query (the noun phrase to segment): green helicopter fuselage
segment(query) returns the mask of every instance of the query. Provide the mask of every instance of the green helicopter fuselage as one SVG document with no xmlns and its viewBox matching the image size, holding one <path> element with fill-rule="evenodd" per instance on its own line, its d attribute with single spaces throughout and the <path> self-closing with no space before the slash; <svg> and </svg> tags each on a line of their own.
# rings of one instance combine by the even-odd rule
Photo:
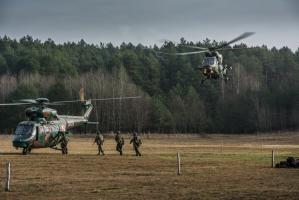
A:
<svg viewBox="0 0 299 200">
<path fill-rule="evenodd" d="M 25 112 L 27 117 L 30 120 L 26 121 L 20 122 L 17 126 L 15 130 L 13 140 L 12 142 L 14 147 L 19 148 L 35 148 L 54 147 L 60 144 L 62 137 L 69 136 L 69 130 L 73 128 L 87 123 L 90 114 L 93 107 L 91 103 L 87 102 L 84 106 L 85 106 L 85 111 L 83 116 L 58 115 L 56 110 L 49 108 L 43 108 L 33 107 L 27 108 Z"/>
</svg>

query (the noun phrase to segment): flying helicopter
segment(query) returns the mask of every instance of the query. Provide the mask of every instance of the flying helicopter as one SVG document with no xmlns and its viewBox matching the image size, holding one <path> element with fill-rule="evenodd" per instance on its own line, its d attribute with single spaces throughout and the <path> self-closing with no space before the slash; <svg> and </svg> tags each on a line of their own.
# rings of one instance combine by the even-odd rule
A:
<svg viewBox="0 0 299 200">
<path fill-rule="evenodd" d="M 232 67 L 225 64 L 223 64 L 223 57 L 218 51 L 245 49 L 243 48 L 227 48 L 229 45 L 246 38 L 254 34 L 254 32 L 246 32 L 226 43 L 211 47 L 188 46 L 185 47 L 196 49 L 198 49 L 198 51 L 193 51 L 177 53 L 157 52 L 157 54 L 163 54 L 180 56 L 191 55 L 200 54 L 204 53 L 206 55 L 203 59 L 202 64 L 197 67 L 197 68 L 203 75 L 205 78 L 200 82 L 204 83 L 205 80 L 210 79 L 222 79 L 226 81 L 230 79 L 229 78 L 227 71 L 232 69 Z"/>
<path fill-rule="evenodd" d="M 92 101 L 97 101 L 116 100 L 140 98 L 141 97 L 118 97 L 114 98 L 92 99 L 84 100 L 84 88 L 79 91 L 80 100 L 61 101 L 51 102 L 47 98 L 27 99 L 23 99 L 16 103 L 8 103 L 0 104 L 0 106 L 31 106 L 25 109 L 25 113 L 27 120 L 19 123 L 15 129 L 12 144 L 16 149 L 21 148 L 23 149 L 22 153 L 25 155 L 35 148 L 51 148 L 56 150 L 60 150 L 63 154 L 68 154 L 68 143 L 70 134 L 69 130 L 75 127 L 88 124 L 98 124 L 98 122 L 90 122 L 88 120 L 93 108 Z M 64 105 L 67 103 L 72 103 L 75 102 L 80 102 L 83 109 L 83 113 L 81 116 L 59 115 L 56 110 L 48 107 L 49 106 L 60 105 Z"/>
</svg>

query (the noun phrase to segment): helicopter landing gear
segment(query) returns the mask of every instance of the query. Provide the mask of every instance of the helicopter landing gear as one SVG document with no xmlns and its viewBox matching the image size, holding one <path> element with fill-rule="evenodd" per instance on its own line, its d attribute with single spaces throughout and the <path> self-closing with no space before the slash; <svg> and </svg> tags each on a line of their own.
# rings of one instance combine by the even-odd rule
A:
<svg viewBox="0 0 299 200">
<path fill-rule="evenodd" d="M 24 147 L 22 153 L 24 155 L 26 155 L 31 152 L 31 148 L 29 145 L 28 147 Z"/>
<path fill-rule="evenodd" d="M 225 84 L 226 83 L 228 83 L 226 82 L 230 80 L 229 77 L 224 77 Z"/>
<path fill-rule="evenodd" d="M 64 135 L 61 140 L 61 148 L 62 154 L 68 154 L 68 146 L 67 148 L 68 141 L 66 137 Z"/>
<path fill-rule="evenodd" d="M 23 148 L 22 154 L 25 155 L 27 155 L 27 151 L 28 152 L 27 148 Z"/>
</svg>

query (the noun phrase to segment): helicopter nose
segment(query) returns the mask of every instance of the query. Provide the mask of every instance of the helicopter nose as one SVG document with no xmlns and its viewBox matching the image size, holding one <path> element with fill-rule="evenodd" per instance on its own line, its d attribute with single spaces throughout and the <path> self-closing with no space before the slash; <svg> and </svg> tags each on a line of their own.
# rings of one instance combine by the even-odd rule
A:
<svg viewBox="0 0 299 200">
<path fill-rule="evenodd" d="M 209 71 L 205 68 L 204 70 L 203 68 L 203 74 L 207 74 L 208 72 Z"/>
<path fill-rule="evenodd" d="M 13 142 L 12 142 L 14 147 L 18 148 L 17 147 L 23 148 L 28 146 L 29 142 L 27 141 L 17 140 L 13 140 Z"/>
<path fill-rule="evenodd" d="M 211 68 L 209 67 L 204 67 L 206 68 L 202 68 L 200 69 L 203 74 L 206 75 L 210 74 L 211 72 Z"/>
</svg>

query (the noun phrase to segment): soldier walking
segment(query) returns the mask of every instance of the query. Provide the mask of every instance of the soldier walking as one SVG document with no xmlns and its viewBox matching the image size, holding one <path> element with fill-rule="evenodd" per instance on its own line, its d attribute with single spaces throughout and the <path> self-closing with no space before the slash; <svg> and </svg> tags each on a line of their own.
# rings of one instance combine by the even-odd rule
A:
<svg viewBox="0 0 299 200">
<path fill-rule="evenodd" d="M 103 156 L 104 154 L 104 152 L 102 147 L 104 142 L 104 138 L 102 134 L 101 135 L 99 131 L 98 131 L 94 141 L 94 143 L 96 143 L 98 147 L 98 155 L 101 155 L 101 152 Z"/>
<path fill-rule="evenodd" d="M 140 138 L 138 137 L 136 132 L 134 132 L 133 137 L 130 142 L 130 144 L 133 143 L 133 147 L 136 154 L 136 156 L 141 156 L 141 154 L 139 150 L 139 146 L 140 147 L 142 143 Z"/>
<path fill-rule="evenodd" d="M 117 142 L 116 147 L 116 152 L 117 150 L 120 154 L 121 155 L 123 154 L 123 150 L 122 150 L 124 143 L 124 138 L 121 136 L 120 131 L 117 131 L 115 138 L 116 144 Z"/>
</svg>

